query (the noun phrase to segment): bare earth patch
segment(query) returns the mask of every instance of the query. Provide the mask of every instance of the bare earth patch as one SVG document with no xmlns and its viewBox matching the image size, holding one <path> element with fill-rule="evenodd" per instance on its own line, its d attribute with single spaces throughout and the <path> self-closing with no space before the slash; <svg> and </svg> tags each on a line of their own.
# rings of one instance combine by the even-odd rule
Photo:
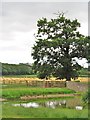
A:
<svg viewBox="0 0 90 120">
<path fill-rule="evenodd" d="M 52 94 L 54 95 L 48 94 L 50 95 L 40 95 L 36 96 L 38 95 L 34 96 L 23 96 L 19 98 L 23 100 L 38 99 L 47 98 L 51 98 L 64 97 L 73 97 L 78 95 L 80 94 Z"/>
<path fill-rule="evenodd" d="M 6 101 L 6 99 L 0 98 L 0 102 Z"/>
</svg>

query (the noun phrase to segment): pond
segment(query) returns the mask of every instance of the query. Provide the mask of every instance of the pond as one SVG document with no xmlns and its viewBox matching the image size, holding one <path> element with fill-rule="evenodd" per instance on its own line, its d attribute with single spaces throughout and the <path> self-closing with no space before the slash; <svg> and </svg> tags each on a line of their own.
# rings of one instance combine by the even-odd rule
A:
<svg viewBox="0 0 90 120">
<path fill-rule="evenodd" d="M 60 99 L 62 98 L 54 99 L 48 99 L 44 100 L 46 99 L 39 101 L 40 100 L 36 100 L 25 102 L 23 101 L 14 103 L 10 102 L 5 103 L 5 102 L 2 104 L 10 104 L 11 106 L 18 107 L 33 108 L 39 108 L 44 107 L 53 109 L 60 108 L 67 108 L 71 109 L 71 108 L 79 110 L 82 110 L 83 108 L 83 103 L 81 99 L 82 98 L 76 97 L 72 98 L 66 98 Z"/>
</svg>

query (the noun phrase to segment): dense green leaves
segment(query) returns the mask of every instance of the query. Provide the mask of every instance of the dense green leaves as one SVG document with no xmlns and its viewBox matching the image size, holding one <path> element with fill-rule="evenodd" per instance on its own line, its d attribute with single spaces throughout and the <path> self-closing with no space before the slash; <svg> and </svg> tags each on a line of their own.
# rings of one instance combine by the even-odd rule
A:
<svg viewBox="0 0 90 120">
<path fill-rule="evenodd" d="M 38 31 L 36 35 L 37 41 L 36 39 L 36 44 L 34 45 L 32 55 L 34 60 L 35 60 L 34 64 L 35 66 L 35 70 L 38 72 L 39 76 L 43 75 L 43 77 L 52 76 L 52 75 L 58 78 L 62 79 L 66 78 L 66 80 L 71 80 L 71 78 L 76 78 L 78 75 L 77 70 L 79 70 L 81 68 L 76 61 L 75 58 L 81 59 L 83 58 L 87 58 L 88 60 L 88 46 L 90 46 L 89 39 L 79 33 L 79 31 L 77 30 L 80 25 L 80 24 L 77 19 L 73 20 L 68 19 L 63 15 L 65 14 L 61 14 L 55 19 L 48 20 L 45 18 L 40 19 L 37 23 Z"/>
<path fill-rule="evenodd" d="M 22 64 L 24 63 L 16 64 L 12 64 L 2 63 L 2 75 L 26 75 L 33 74 L 32 66 L 28 64 Z"/>
</svg>

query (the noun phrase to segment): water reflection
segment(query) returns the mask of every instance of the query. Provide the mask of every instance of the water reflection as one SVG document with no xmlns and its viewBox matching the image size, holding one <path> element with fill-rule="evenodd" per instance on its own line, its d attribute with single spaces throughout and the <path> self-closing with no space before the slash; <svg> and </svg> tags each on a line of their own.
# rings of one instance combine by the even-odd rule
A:
<svg viewBox="0 0 90 120">
<path fill-rule="evenodd" d="M 57 107 L 66 107 L 66 100 L 61 100 L 63 101 L 48 101 L 44 103 L 43 104 L 42 106 L 51 108 L 55 109 Z"/>
<path fill-rule="evenodd" d="M 21 106 L 26 108 L 30 108 L 30 107 L 34 108 L 38 108 L 39 106 L 39 104 L 32 102 L 28 103 L 24 103 L 18 104 L 11 104 L 16 107 L 19 106 Z"/>
<path fill-rule="evenodd" d="M 43 102 L 33 102 L 25 103 L 15 104 L 11 104 L 16 107 L 21 107 L 19 106 L 27 108 L 32 108 L 45 107 L 54 109 L 58 107 L 67 108 L 74 108 L 78 110 L 82 109 L 80 110 L 82 110 L 83 106 L 82 108 L 82 103 L 81 99 L 77 98 L 71 98 L 73 99 L 61 100 L 51 100 Z M 80 107 L 77 107 L 78 106 Z"/>
</svg>

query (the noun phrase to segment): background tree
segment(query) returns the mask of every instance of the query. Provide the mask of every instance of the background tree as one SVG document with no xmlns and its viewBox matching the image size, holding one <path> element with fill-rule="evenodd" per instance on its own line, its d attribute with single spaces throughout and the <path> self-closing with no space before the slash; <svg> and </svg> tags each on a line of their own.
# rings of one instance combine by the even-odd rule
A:
<svg viewBox="0 0 90 120">
<path fill-rule="evenodd" d="M 64 14 L 58 14 L 57 18 L 55 19 L 48 20 L 45 18 L 39 19 L 37 22 L 38 31 L 36 35 L 36 43 L 33 47 L 33 51 L 32 54 L 34 61 L 35 70 L 37 71 L 40 76 L 43 74 L 44 79 L 45 77 L 53 75 L 54 76 L 58 79 L 64 79 L 64 78 L 68 81 L 70 81 L 72 77 L 73 78 L 76 79 L 74 78 L 78 77 L 78 73 L 77 71 L 82 68 L 81 67 L 76 61 L 75 58 L 82 59 L 82 58 L 86 58 L 86 53 L 87 47 L 89 43 L 87 45 L 88 40 L 86 40 L 86 37 L 85 37 L 78 32 L 80 31 L 77 30 L 80 25 L 80 24 L 77 19 L 73 20 L 67 19 Z"/>
<path fill-rule="evenodd" d="M 88 66 L 89 76 L 90 74 L 90 36 L 86 37 L 86 39 L 85 43 L 87 44 L 86 53 L 86 58 L 88 62 Z"/>
<path fill-rule="evenodd" d="M 18 64 L 14 64 L 2 63 L 2 75 L 30 75 L 35 74 L 33 72 L 32 65 L 27 64 L 23 63 Z"/>
</svg>

